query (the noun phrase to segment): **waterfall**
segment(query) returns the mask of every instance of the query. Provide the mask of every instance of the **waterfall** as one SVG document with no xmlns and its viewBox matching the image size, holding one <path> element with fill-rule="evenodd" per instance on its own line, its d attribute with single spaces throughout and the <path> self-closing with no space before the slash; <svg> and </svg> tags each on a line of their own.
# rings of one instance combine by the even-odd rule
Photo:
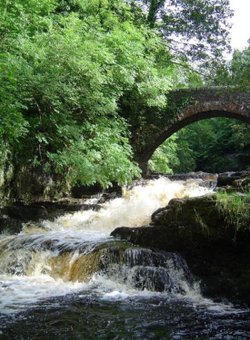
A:
<svg viewBox="0 0 250 340">
<path fill-rule="evenodd" d="M 195 281 L 185 261 L 177 254 L 147 249 L 139 248 L 126 242 L 118 241 L 109 236 L 112 230 L 119 226 L 138 227 L 149 223 L 151 214 L 157 209 L 167 205 L 170 199 L 175 197 L 198 196 L 208 193 L 209 189 L 200 186 L 198 180 L 178 181 L 171 181 L 165 178 L 159 178 L 124 190 L 123 196 L 106 202 L 99 211 L 88 210 L 65 214 L 51 221 L 47 220 L 36 223 L 31 222 L 24 225 L 22 231 L 16 235 L 1 234 L 0 239 L 0 313 L 11 313 L 18 312 L 36 304 L 39 300 L 71 293 L 87 291 L 91 294 L 97 293 L 106 296 L 117 290 L 121 293 L 128 294 L 135 294 L 141 291 L 148 292 L 162 292 L 166 294 L 186 294 L 197 286 Z"/>
</svg>

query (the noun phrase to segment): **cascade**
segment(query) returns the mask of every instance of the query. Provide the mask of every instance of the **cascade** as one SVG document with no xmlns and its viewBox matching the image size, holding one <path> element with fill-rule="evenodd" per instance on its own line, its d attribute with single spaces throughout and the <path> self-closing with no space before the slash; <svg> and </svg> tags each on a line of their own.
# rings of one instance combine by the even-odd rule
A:
<svg viewBox="0 0 250 340">
<path fill-rule="evenodd" d="M 89 210 L 67 213 L 54 219 L 24 224 L 21 232 L 15 235 L 4 232 L 0 236 L 0 338 L 6 339 L 61 338 L 127 339 L 190 338 L 211 337 L 219 340 L 231 334 L 239 338 L 247 338 L 250 333 L 249 322 L 250 313 L 248 309 L 206 299 L 200 293 L 199 284 L 190 271 L 185 260 L 179 254 L 139 247 L 128 242 L 113 238 L 110 234 L 116 227 L 140 227 L 150 223 L 152 213 L 159 208 L 166 206 L 171 198 L 175 198 L 199 196 L 211 192 L 200 180 L 169 181 L 166 177 L 143 182 L 124 190 L 122 197 L 113 199 L 103 204 L 99 211 Z"/>
<path fill-rule="evenodd" d="M 151 180 L 123 191 L 123 196 L 104 203 L 101 209 L 97 211 L 91 210 L 69 213 L 56 218 L 52 221 L 48 220 L 24 225 L 23 229 L 18 235 L 8 235 L 2 234 L 0 240 L 0 286 L 1 294 L 0 309 L 2 313 L 17 312 L 35 304 L 41 299 L 88 289 L 101 282 L 103 294 L 110 293 L 111 288 L 110 281 L 114 286 L 119 285 L 121 290 L 127 291 L 156 291 L 172 293 L 186 293 L 195 287 L 195 281 L 187 266 L 186 261 L 176 254 L 135 247 L 128 243 L 116 240 L 109 236 L 112 230 L 119 226 L 126 226 L 137 227 L 149 223 L 151 214 L 158 208 L 166 205 L 172 197 L 195 196 L 209 192 L 209 190 L 199 185 L 199 181 L 171 181 L 165 178 L 160 178 L 156 180 Z"/>
</svg>

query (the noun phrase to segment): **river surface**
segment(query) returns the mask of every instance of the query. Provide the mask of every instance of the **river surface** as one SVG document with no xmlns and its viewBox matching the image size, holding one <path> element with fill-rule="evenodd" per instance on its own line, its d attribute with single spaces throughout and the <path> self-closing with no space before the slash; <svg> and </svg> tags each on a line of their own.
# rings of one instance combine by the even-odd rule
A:
<svg viewBox="0 0 250 340">
<path fill-rule="evenodd" d="M 160 207 L 166 206 L 171 198 L 202 195 L 212 191 L 202 186 L 201 180 L 178 181 L 172 182 L 164 178 L 159 178 L 124 191 L 123 197 L 109 201 L 98 211 L 89 210 L 64 215 L 53 220 L 26 224 L 18 235 L 1 234 L 0 239 L 0 339 L 196 339 L 250 339 L 250 309 L 246 306 L 233 305 L 229 302 L 214 301 L 204 298 L 200 293 L 198 280 L 192 276 L 185 261 L 178 254 L 163 252 L 136 247 L 110 237 L 111 231 L 120 226 L 137 227 L 148 224 L 152 213 Z"/>
</svg>

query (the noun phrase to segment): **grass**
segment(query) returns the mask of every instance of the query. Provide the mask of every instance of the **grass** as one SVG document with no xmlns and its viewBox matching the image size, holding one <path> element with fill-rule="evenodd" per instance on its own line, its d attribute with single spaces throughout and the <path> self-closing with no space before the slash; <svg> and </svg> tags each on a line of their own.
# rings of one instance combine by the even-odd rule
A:
<svg viewBox="0 0 250 340">
<path fill-rule="evenodd" d="M 250 190 L 240 193 L 218 192 L 216 195 L 217 206 L 220 212 L 223 216 L 227 224 L 235 226 L 236 231 L 242 228 L 250 228 Z"/>
</svg>

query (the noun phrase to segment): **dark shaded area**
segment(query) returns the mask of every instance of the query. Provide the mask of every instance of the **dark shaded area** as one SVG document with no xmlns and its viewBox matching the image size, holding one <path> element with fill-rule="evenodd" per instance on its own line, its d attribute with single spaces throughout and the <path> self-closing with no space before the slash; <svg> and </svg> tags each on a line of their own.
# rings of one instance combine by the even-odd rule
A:
<svg viewBox="0 0 250 340">
<path fill-rule="evenodd" d="M 9 318 L 7 323 L 2 329 L 2 339 L 74 339 L 179 339 L 210 338 L 219 339 L 230 336 L 235 339 L 248 339 L 250 334 L 249 309 L 238 309 L 226 311 L 213 309 L 209 310 L 206 306 L 197 304 L 194 309 L 193 303 L 187 300 L 173 299 L 165 297 L 131 298 L 121 301 L 106 301 L 90 295 L 87 292 L 80 296 L 76 295 L 60 298 L 53 298 L 42 303 L 28 312 L 20 314 L 13 318 Z M 0 324 L 8 319 L 0 316 Z"/>
</svg>

